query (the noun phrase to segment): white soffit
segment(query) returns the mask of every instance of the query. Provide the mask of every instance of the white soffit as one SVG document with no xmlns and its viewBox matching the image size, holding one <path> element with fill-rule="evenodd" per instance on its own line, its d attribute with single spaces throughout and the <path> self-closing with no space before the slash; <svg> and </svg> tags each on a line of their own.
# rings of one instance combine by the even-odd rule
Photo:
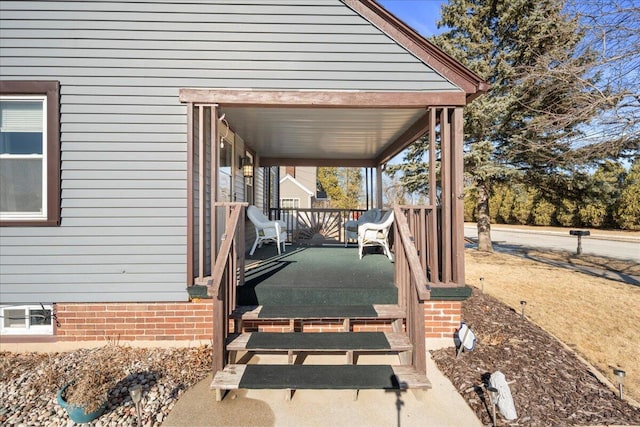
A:
<svg viewBox="0 0 640 427">
<path fill-rule="evenodd" d="M 225 114 L 230 125 L 260 157 L 281 158 L 322 159 L 374 159 L 390 144 L 400 136 L 427 111 L 423 108 L 390 109 L 322 108 L 230 107 L 222 106 L 221 113 Z"/>
</svg>

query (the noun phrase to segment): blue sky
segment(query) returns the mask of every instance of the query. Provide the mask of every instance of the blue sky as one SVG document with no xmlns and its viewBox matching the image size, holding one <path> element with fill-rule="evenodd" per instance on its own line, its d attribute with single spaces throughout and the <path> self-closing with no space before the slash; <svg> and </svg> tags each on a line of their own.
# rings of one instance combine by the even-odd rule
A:
<svg viewBox="0 0 640 427">
<path fill-rule="evenodd" d="M 436 23 L 440 18 L 440 9 L 442 4 L 448 2 L 443 0 L 377 0 L 382 6 L 422 35 L 426 37 L 433 35 L 437 33 Z"/>
</svg>

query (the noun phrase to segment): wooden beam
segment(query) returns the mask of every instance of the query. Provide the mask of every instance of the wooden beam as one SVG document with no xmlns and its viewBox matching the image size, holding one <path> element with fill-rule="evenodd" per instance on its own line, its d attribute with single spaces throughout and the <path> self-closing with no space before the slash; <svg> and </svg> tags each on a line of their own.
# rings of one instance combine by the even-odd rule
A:
<svg viewBox="0 0 640 427">
<path fill-rule="evenodd" d="M 401 135 L 383 150 L 376 160 L 377 164 L 382 164 L 386 163 L 407 147 L 409 145 L 417 140 L 428 131 L 429 123 L 429 114 L 428 112 L 424 114 L 415 122 Z"/>
<path fill-rule="evenodd" d="M 232 106 L 285 108 L 289 107 L 310 108 L 419 108 L 432 105 L 440 106 L 451 105 L 462 106 L 466 105 L 466 96 L 463 91 L 433 92 L 428 91 L 402 92 L 322 91 L 261 91 L 246 89 L 208 89 L 184 88 L 179 90 L 179 98 L 181 102 L 187 102 L 211 104 L 215 103 L 221 106 Z"/>
<path fill-rule="evenodd" d="M 373 167 L 378 164 L 372 159 L 324 159 L 302 158 L 287 158 L 265 157 L 260 158 L 260 166 L 307 166 L 330 167 Z"/>
</svg>

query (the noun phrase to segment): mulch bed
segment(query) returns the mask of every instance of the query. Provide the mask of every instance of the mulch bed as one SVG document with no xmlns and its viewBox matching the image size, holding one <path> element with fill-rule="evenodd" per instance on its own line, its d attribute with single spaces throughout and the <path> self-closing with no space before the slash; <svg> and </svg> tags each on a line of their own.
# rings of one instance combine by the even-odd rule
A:
<svg viewBox="0 0 640 427">
<path fill-rule="evenodd" d="M 497 410 L 497 425 L 552 425 L 556 426 L 577 425 L 640 425 L 640 410 L 618 399 L 616 394 L 593 375 L 587 366 L 553 337 L 509 307 L 474 288 L 472 296 L 463 303 L 463 319 L 476 335 L 477 339 L 475 348 L 456 357 L 455 351 L 450 348 L 433 351 L 432 355 L 438 367 L 451 381 L 485 425 L 491 423 L 489 394 L 484 392 L 483 384 L 487 384 L 489 375 L 496 371 L 501 371 L 508 381 L 518 416 L 516 420 L 509 421 L 503 420 Z"/>
</svg>

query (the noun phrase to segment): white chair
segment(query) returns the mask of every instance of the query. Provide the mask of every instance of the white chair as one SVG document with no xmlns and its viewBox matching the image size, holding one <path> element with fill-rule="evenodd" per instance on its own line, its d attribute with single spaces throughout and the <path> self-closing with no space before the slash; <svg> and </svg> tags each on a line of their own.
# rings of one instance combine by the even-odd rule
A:
<svg viewBox="0 0 640 427">
<path fill-rule="evenodd" d="M 249 255 L 253 255 L 257 247 L 261 247 L 265 241 L 271 241 L 276 242 L 278 254 L 279 256 L 281 254 L 280 245 L 282 245 L 282 252 L 285 252 L 285 244 L 287 236 L 286 222 L 278 220 L 274 221 L 269 220 L 258 208 L 251 204 L 247 209 L 247 216 L 254 226 L 255 230 L 256 238 Z"/>
<path fill-rule="evenodd" d="M 385 255 L 393 262 L 393 259 L 389 248 L 388 237 L 394 218 L 393 210 L 389 210 L 384 215 L 380 221 L 376 223 L 369 223 L 361 224 L 358 229 L 358 237 L 359 257 L 362 259 L 364 248 L 370 246 L 381 246 L 384 250 Z"/>
<path fill-rule="evenodd" d="M 380 209 L 372 208 L 363 213 L 357 220 L 349 220 L 344 223 L 345 233 L 345 248 L 350 240 L 357 240 L 358 236 L 358 229 L 361 224 L 368 223 L 374 223 L 379 221 L 382 215 Z"/>
</svg>

